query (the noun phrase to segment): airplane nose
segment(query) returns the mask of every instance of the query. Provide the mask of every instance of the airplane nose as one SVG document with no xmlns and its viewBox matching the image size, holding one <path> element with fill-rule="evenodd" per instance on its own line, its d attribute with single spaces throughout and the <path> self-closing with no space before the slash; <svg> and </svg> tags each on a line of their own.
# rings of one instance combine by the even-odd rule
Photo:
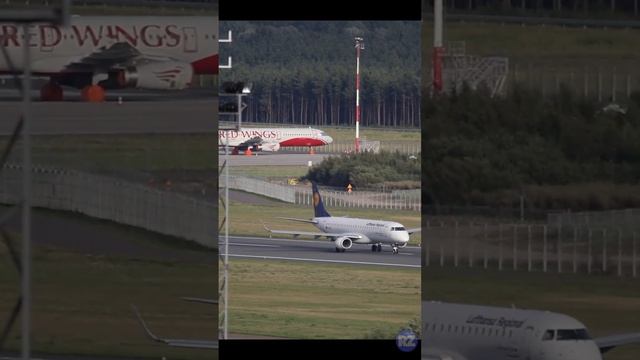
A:
<svg viewBox="0 0 640 360">
<path fill-rule="evenodd" d="M 329 144 L 333 142 L 333 140 L 331 136 L 325 136 L 325 139 L 324 139 L 327 144 Z"/>
</svg>

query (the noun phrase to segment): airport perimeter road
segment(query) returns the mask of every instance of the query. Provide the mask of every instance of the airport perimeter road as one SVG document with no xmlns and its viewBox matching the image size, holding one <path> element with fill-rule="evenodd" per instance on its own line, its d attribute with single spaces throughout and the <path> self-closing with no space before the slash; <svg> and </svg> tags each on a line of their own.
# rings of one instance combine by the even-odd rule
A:
<svg viewBox="0 0 640 360">
<path fill-rule="evenodd" d="M 217 129 L 216 122 L 217 98 L 175 99 L 165 96 L 160 100 L 150 100 L 126 101 L 121 104 L 117 102 L 92 103 L 78 102 L 33 102 L 31 107 L 32 121 L 32 134 L 39 135 L 104 134 L 150 134 L 159 133 L 163 134 L 196 133 L 215 133 Z M 0 124 L 0 135 L 10 135 L 21 112 L 21 102 L 0 102 L 0 113 L 2 117 Z"/>
<path fill-rule="evenodd" d="M 307 166 L 309 161 L 312 161 L 313 165 L 318 164 L 331 155 L 327 154 L 315 154 L 313 155 L 307 154 L 279 153 L 260 153 L 249 156 L 239 155 L 230 155 L 230 166 Z M 218 163 L 223 164 L 225 157 L 222 153 L 221 149 Z"/>
<path fill-rule="evenodd" d="M 383 251 L 378 253 L 371 252 L 371 246 L 354 244 L 352 248 L 343 253 L 336 253 L 333 243 L 326 241 L 249 237 L 230 236 L 229 249 L 229 257 L 237 258 L 302 261 L 329 264 L 343 264 L 416 268 L 421 268 L 421 252 L 419 247 L 409 246 L 399 250 L 399 254 L 393 255 L 389 246 L 383 246 Z M 223 249 L 221 244 L 220 249 Z"/>
</svg>

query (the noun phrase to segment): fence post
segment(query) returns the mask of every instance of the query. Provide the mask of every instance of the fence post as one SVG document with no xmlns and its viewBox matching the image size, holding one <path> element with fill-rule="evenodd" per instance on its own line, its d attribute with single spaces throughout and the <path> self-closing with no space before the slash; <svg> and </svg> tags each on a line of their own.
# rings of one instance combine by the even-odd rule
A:
<svg viewBox="0 0 640 360">
<path fill-rule="evenodd" d="M 470 268 L 473 268 L 473 256 L 474 246 L 474 242 L 470 242 L 469 244 L 469 248 L 468 255 L 469 255 L 468 264 Z M 468 225 L 470 226 L 471 231 L 473 231 L 473 226 L 472 224 Z"/>
<path fill-rule="evenodd" d="M 543 225 L 543 272 L 547 272 L 547 225 Z"/>
<path fill-rule="evenodd" d="M 517 251 L 518 231 L 518 225 L 514 223 L 514 232 L 513 237 L 514 235 L 513 242 L 513 270 L 517 270 Z"/>
<path fill-rule="evenodd" d="M 622 232 L 619 228 L 618 231 L 618 261 L 617 272 L 619 277 L 623 276 L 622 275 Z"/>
<path fill-rule="evenodd" d="M 502 269 L 503 255 L 503 248 L 502 250 L 503 242 L 503 236 L 502 225 L 500 222 L 499 227 L 499 251 L 498 268 L 501 272 Z"/>
<path fill-rule="evenodd" d="M 528 235 L 527 252 L 528 272 L 532 272 L 532 232 L 531 225 L 528 225 Z"/>
<path fill-rule="evenodd" d="M 429 246 L 430 242 L 428 240 L 425 244 L 424 242 L 425 248 L 425 262 L 424 266 L 427 267 L 429 266 L 430 258 L 430 250 Z"/>
<path fill-rule="evenodd" d="M 487 223 L 485 223 L 484 226 L 484 230 L 483 253 L 483 263 L 485 271 L 488 267 L 488 263 L 487 240 L 488 235 L 487 232 Z"/>
<path fill-rule="evenodd" d="M 557 251 L 557 265 L 558 273 L 562 273 L 562 226 L 559 226 L 558 229 Z"/>
<path fill-rule="evenodd" d="M 636 232 L 633 232 L 632 239 L 632 276 L 634 279 L 637 275 L 637 260 L 636 249 L 637 251 L 636 244 Z"/>
<path fill-rule="evenodd" d="M 585 99 L 588 98 L 589 93 L 588 90 L 589 83 L 588 82 L 589 78 L 588 69 L 585 65 L 584 82 L 584 97 Z"/>
<path fill-rule="evenodd" d="M 578 234 L 578 230 L 577 226 L 574 225 L 573 254 L 573 260 L 572 258 L 573 264 L 573 272 L 574 274 L 577 273 L 577 250 Z"/>
<path fill-rule="evenodd" d="M 604 229 L 602 230 L 603 238 L 603 244 L 602 263 L 602 269 L 603 273 L 606 273 L 607 263 L 607 258 L 606 254 L 607 248 L 606 244 L 607 242 L 606 233 L 606 229 Z"/>
<path fill-rule="evenodd" d="M 454 224 L 454 267 L 458 267 L 458 244 L 459 228 L 459 224 L 457 220 L 456 220 Z"/>
</svg>

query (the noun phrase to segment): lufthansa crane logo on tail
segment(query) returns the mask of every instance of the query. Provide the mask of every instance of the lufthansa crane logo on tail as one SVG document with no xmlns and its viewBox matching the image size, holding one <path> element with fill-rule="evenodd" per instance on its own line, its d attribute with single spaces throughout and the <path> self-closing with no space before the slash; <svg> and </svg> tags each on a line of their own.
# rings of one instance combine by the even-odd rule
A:
<svg viewBox="0 0 640 360">
<path fill-rule="evenodd" d="M 316 192 L 317 193 L 313 193 L 313 203 L 314 207 L 317 207 L 320 201 L 320 195 Z"/>
</svg>

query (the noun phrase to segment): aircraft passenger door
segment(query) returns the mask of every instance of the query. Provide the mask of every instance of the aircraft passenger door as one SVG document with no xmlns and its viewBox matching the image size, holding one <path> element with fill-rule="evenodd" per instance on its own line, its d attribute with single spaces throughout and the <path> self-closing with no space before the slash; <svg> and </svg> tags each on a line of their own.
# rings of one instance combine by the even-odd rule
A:
<svg viewBox="0 0 640 360">
<path fill-rule="evenodd" d="M 198 43 L 197 32 L 195 27 L 183 27 L 183 48 L 184 52 L 198 52 Z"/>
<path fill-rule="evenodd" d="M 524 334 L 520 348 L 522 349 L 522 353 L 520 358 L 524 360 L 531 360 L 535 358 L 533 352 L 534 348 L 532 345 L 536 338 L 536 335 L 533 326 L 527 326 L 524 331 Z"/>
</svg>

